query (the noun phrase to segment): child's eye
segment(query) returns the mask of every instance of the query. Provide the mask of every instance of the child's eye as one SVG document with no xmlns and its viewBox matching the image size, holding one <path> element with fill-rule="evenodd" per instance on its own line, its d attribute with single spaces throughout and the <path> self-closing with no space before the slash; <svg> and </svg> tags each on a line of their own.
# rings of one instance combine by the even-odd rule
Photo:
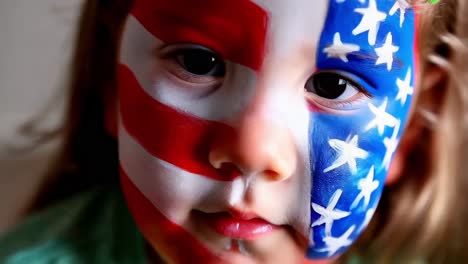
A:
<svg viewBox="0 0 468 264">
<path fill-rule="evenodd" d="M 305 87 L 306 92 L 311 93 L 326 99 L 344 100 L 349 98 L 358 93 L 359 89 L 350 81 L 346 78 L 335 73 L 324 72 L 316 74 L 310 77 L 308 81 L 306 82 Z"/>
<path fill-rule="evenodd" d="M 195 75 L 208 76 L 221 77 L 225 75 L 226 71 L 224 62 L 213 52 L 209 50 L 202 48 L 189 48 L 178 51 L 175 55 L 175 57 L 180 66 L 188 72 Z"/>
<path fill-rule="evenodd" d="M 367 96 L 368 96 L 366 90 L 350 78 L 338 72 L 325 71 L 316 73 L 308 79 L 304 87 L 307 99 L 312 103 L 325 107 L 340 110 L 345 110 L 351 108 L 355 108 L 355 103 L 359 102 Z"/>
<path fill-rule="evenodd" d="M 197 91 L 219 87 L 222 83 L 227 73 L 225 61 L 215 52 L 203 46 L 195 44 L 173 44 L 163 48 L 159 51 L 159 55 L 162 60 L 162 64 L 169 74 L 168 76 L 178 83 L 179 87 L 196 87 Z"/>
</svg>

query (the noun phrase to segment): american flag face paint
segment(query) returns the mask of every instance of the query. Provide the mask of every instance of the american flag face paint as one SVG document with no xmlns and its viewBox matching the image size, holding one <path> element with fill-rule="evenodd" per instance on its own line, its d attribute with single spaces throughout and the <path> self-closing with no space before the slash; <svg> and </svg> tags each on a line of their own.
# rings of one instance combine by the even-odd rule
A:
<svg viewBox="0 0 468 264">
<path fill-rule="evenodd" d="M 125 26 L 121 46 L 119 72 L 119 151 L 122 185 L 131 211 L 140 229 L 147 239 L 163 257 L 179 264 L 199 259 L 207 263 L 263 261 L 272 260 L 289 263 L 297 261 L 306 254 L 309 258 L 328 258 L 342 253 L 359 235 L 370 219 L 378 202 L 391 158 L 401 135 L 410 107 L 415 75 L 415 18 L 413 12 L 403 1 L 377 0 L 327 0 L 313 1 L 251 0 L 201 1 L 177 0 L 136 0 Z"/>
<path fill-rule="evenodd" d="M 327 19 L 336 23 L 325 23 L 318 50 L 317 66 L 319 73 L 331 71 L 341 75 L 349 89 L 354 91 L 347 97 L 354 100 L 342 100 L 342 104 L 328 105 L 322 104 L 326 110 L 322 113 L 313 113 L 310 118 L 311 125 L 309 130 L 311 141 L 310 153 L 313 175 L 311 227 L 311 241 L 314 246 L 309 247 L 307 255 L 312 258 L 333 256 L 342 252 L 353 242 L 369 222 L 378 203 L 393 154 L 399 141 L 408 114 L 414 87 L 416 68 L 415 13 L 405 1 L 385 1 L 371 0 L 365 1 L 330 1 Z M 362 87 L 367 95 L 359 97 L 355 87 Z"/>
</svg>

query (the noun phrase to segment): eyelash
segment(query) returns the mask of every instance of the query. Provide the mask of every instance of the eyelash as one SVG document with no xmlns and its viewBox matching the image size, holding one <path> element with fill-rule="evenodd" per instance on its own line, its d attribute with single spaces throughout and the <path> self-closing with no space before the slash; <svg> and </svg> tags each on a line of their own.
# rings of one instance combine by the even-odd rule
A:
<svg viewBox="0 0 468 264">
<path fill-rule="evenodd" d="M 350 98 L 345 100 L 333 99 L 328 99 L 320 96 L 309 91 L 306 91 L 306 86 L 305 88 L 306 98 L 309 105 L 311 105 L 312 109 L 316 107 L 326 112 L 345 111 L 350 111 L 359 109 L 364 103 L 373 98 L 372 94 L 369 92 L 370 86 L 367 82 L 358 76 L 354 74 L 347 72 L 336 70 L 323 70 L 315 73 L 308 79 L 305 85 L 313 78 L 319 77 L 321 75 L 325 74 L 330 75 L 334 75 L 341 80 L 344 80 L 351 85 L 357 90 L 357 94 L 354 95 Z"/>
<path fill-rule="evenodd" d="M 170 78 L 189 88 L 192 87 L 204 89 L 213 89 L 220 86 L 227 73 L 226 64 L 217 54 L 209 49 L 199 45 L 191 44 L 181 44 L 168 46 L 161 48 L 160 55 L 161 59 L 166 62 L 166 68 Z M 304 86 L 306 90 L 306 86 L 311 79 L 325 75 L 334 76 L 340 80 L 346 81 L 345 89 L 342 94 L 344 95 L 350 85 L 357 90 L 357 94 L 351 96 L 351 98 L 345 100 L 335 99 L 329 99 L 320 96 L 310 91 L 305 91 L 305 96 L 308 103 L 313 109 L 315 106 L 327 112 L 356 110 L 366 102 L 372 96 L 365 87 L 370 87 L 367 82 L 356 75 L 351 73 L 337 70 L 323 70 L 313 74 L 307 81 Z M 201 51 L 201 53 L 211 54 L 215 59 L 221 63 L 224 70 L 223 75 L 219 77 L 210 75 L 196 74 L 189 72 L 186 67 L 180 62 L 180 56 L 185 55 L 191 51 Z"/>
<path fill-rule="evenodd" d="M 192 51 L 205 51 L 211 53 L 226 67 L 225 61 L 218 56 L 216 52 L 202 46 L 194 44 L 177 44 L 179 45 L 174 45 L 163 47 L 160 52 L 162 55 L 160 56 L 162 60 L 166 62 L 166 70 L 176 78 L 181 81 L 185 84 L 190 85 L 203 85 L 207 86 L 214 87 L 220 84 L 225 77 L 225 76 L 217 77 L 219 76 L 201 75 L 195 74 L 190 72 L 181 65 L 179 56 L 184 55 L 184 53 Z"/>
</svg>

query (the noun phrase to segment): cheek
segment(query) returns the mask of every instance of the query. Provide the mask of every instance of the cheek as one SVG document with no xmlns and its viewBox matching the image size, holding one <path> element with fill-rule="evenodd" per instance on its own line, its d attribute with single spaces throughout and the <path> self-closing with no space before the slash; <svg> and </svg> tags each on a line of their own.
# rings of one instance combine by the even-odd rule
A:
<svg viewBox="0 0 468 264">
<path fill-rule="evenodd" d="M 418 45 L 415 36 L 415 18 L 413 10 L 406 9 L 406 15 L 400 17 L 396 11 L 399 3 L 371 0 L 362 5 L 356 1 L 332 2 L 328 19 L 341 19 L 348 17 L 347 24 L 337 23 L 326 23 L 321 40 L 321 47 L 318 53 L 318 68 L 340 70 L 355 74 L 367 84 L 367 90 L 371 96 L 354 112 L 348 115 L 338 115 L 323 113 L 313 113 L 310 118 L 309 139 L 313 185 L 311 203 L 311 242 L 307 254 L 310 258 L 325 258 L 343 253 L 360 234 L 370 221 L 380 199 L 390 164 L 406 123 L 414 91 L 415 75 L 417 71 L 417 53 L 414 45 Z M 356 60 L 350 55 L 348 59 L 339 58 L 334 54 L 320 52 L 333 43 L 333 37 L 336 32 L 340 32 L 342 40 L 346 39 L 350 43 L 359 44 L 361 50 L 369 53 L 376 58 Z M 369 7 L 375 3 L 386 20 L 374 29 L 363 32 L 358 29 L 363 20 L 358 8 Z"/>
<path fill-rule="evenodd" d="M 202 122 L 191 116 L 186 115 L 156 101 L 145 92 L 129 69 L 122 65 L 119 69 L 119 105 L 120 113 L 118 129 L 119 152 L 121 183 L 130 210 L 139 228 L 147 240 L 165 259 L 169 259 L 177 263 L 188 263 L 193 259 L 199 259 L 206 263 L 218 263 L 217 258 L 198 241 L 193 234 L 194 230 L 184 224 L 191 214 L 191 210 L 201 203 L 211 206 L 217 206 L 216 202 L 222 202 L 221 193 L 213 190 L 225 190 L 224 182 L 211 180 L 221 177 L 206 161 L 203 157 L 206 131 L 226 128 L 215 123 Z M 208 192 L 212 201 L 204 203 Z"/>
<path fill-rule="evenodd" d="M 158 253 L 167 260 L 170 260 L 175 263 L 189 263 L 194 259 L 198 259 L 204 263 L 218 263 L 220 260 L 211 253 L 202 245 L 188 232 L 185 229 L 169 220 L 159 210 L 154 210 L 154 206 L 133 183 L 123 169 L 120 170 L 121 180 L 121 185 L 130 210 L 133 217 L 140 230 L 147 240 Z"/>
<path fill-rule="evenodd" d="M 310 250 L 309 254 L 315 257 L 326 257 L 341 252 L 355 240 L 368 223 L 374 212 L 380 198 L 392 156 L 397 146 L 402 130 L 404 121 L 408 113 L 407 109 L 399 111 L 392 115 L 388 112 L 395 113 L 394 104 L 389 104 L 387 98 L 382 101 L 372 100 L 368 105 L 369 109 L 358 112 L 352 116 L 335 116 L 323 114 L 315 114 L 311 116 L 310 142 L 310 151 L 313 183 L 311 216 L 312 236 L 315 246 L 314 250 Z M 338 239 L 340 245 L 336 248 L 331 247 L 332 241 Z"/>
</svg>

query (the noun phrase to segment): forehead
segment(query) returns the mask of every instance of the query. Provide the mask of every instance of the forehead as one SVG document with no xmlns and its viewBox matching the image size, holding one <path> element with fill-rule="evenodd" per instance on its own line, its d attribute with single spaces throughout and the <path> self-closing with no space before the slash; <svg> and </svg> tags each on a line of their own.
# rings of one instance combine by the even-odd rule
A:
<svg viewBox="0 0 468 264">
<path fill-rule="evenodd" d="M 404 13 L 404 9 L 396 9 L 392 7 L 405 0 L 242 0 L 202 0 L 198 1 L 186 0 L 137 0 L 132 13 L 151 33 L 166 43 L 191 42 L 204 45 L 220 53 L 223 57 L 245 65 L 256 70 L 260 68 L 266 52 L 279 54 L 284 53 L 288 54 L 293 50 L 299 50 L 306 48 L 319 49 L 321 45 L 331 45 L 331 41 L 327 36 L 327 43 L 320 43 L 324 38 L 327 32 L 331 34 L 341 31 L 354 35 L 372 35 L 372 30 L 357 32 L 357 29 L 362 22 L 361 29 L 372 28 L 377 32 L 380 28 L 387 32 L 391 31 L 396 42 L 400 40 L 399 36 L 405 33 L 399 28 L 400 14 L 392 14 L 392 19 L 385 19 L 375 23 L 376 16 L 381 15 L 389 17 L 393 9 Z M 385 42 L 385 34 L 362 46 L 362 51 L 371 50 L 373 45 Z M 376 6 L 376 13 L 371 13 L 369 9 L 372 5 Z"/>
<path fill-rule="evenodd" d="M 222 33 L 236 36 L 245 32 L 254 32 L 258 34 L 267 33 L 272 36 L 276 33 L 283 33 L 282 29 L 287 29 L 292 34 L 300 31 L 302 33 L 318 32 L 322 29 L 328 8 L 328 4 L 329 0 L 294 0 L 290 1 L 276 0 L 202 0 L 198 1 L 186 0 L 137 0 L 133 12 L 137 17 L 148 16 L 148 20 L 152 19 L 164 25 L 168 25 L 173 27 L 186 27 L 190 26 L 194 29 L 202 30 L 211 29 L 211 33 L 223 32 Z M 189 30 L 185 28 L 184 33 L 191 34 Z"/>
</svg>

